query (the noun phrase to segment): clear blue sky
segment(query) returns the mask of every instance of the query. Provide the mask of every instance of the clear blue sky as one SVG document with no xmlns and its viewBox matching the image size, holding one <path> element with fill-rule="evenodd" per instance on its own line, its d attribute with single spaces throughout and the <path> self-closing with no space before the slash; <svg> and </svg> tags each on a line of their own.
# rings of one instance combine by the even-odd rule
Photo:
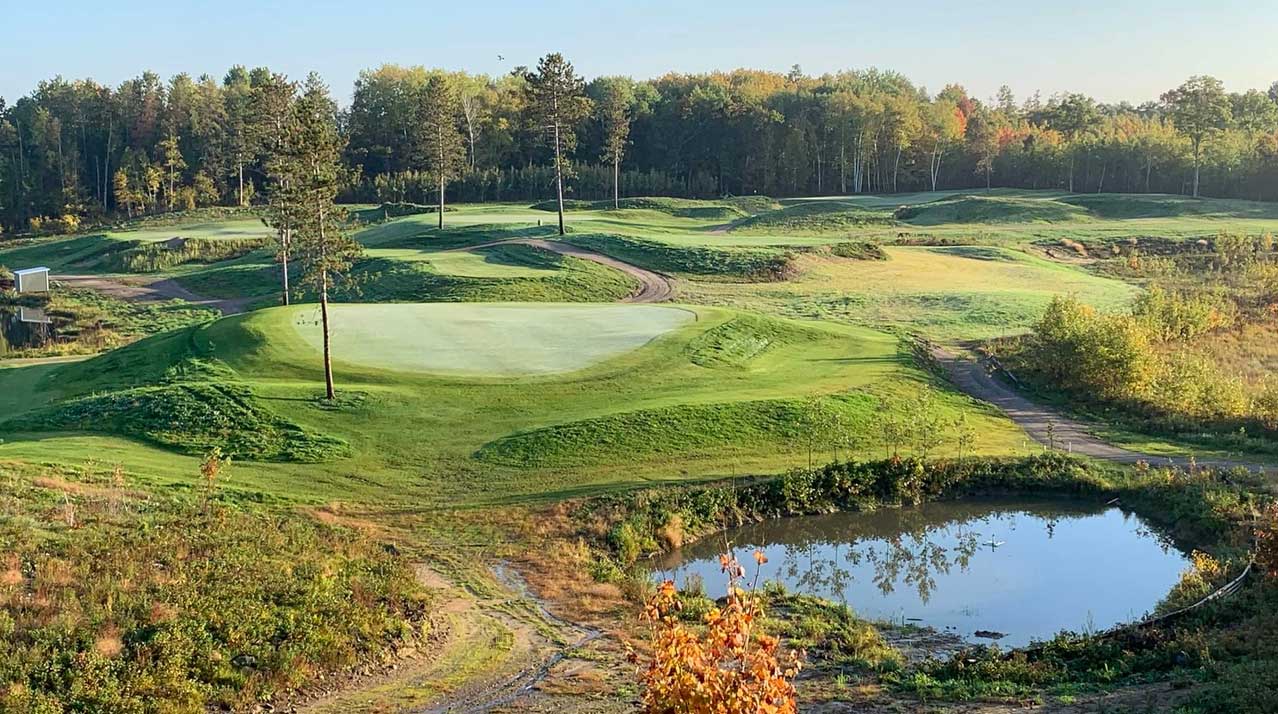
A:
<svg viewBox="0 0 1278 714">
<path fill-rule="evenodd" d="M 962 82 L 974 96 L 986 98 L 1005 82 L 1022 98 L 1034 92 L 1081 91 L 1105 101 L 1153 99 L 1191 74 L 1214 74 L 1231 90 L 1268 87 L 1278 76 L 1278 3 L 1271 0 L 1073 0 L 1048 4 L 1034 0 L 788 1 L 571 2 L 564 0 L 376 1 L 287 0 L 245 3 L 198 0 L 46 1 L 0 0 L 0 95 L 11 101 L 51 76 L 89 77 L 112 86 L 149 68 L 166 77 L 178 72 L 223 74 L 232 64 L 265 65 L 299 78 L 312 69 L 321 73 L 344 102 L 359 70 L 390 62 L 503 74 L 517 64 L 532 64 L 547 51 L 562 51 L 584 75 L 624 74 L 645 78 L 671 71 L 691 72 L 746 67 L 784 71 L 796 63 L 809 73 L 873 66 L 898 70 L 935 92 L 948 82 Z"/>
</svg>

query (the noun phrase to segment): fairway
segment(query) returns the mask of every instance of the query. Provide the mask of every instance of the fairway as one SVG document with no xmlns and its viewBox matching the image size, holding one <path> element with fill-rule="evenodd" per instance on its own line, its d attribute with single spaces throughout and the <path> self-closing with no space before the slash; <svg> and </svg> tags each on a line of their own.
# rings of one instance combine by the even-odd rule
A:
<svg viewBox="0 0 1278 714">
<path fill-rule="evenodd" d="M 577 370 L 637 348 L 695 318 L 694 313 L 680 308 L 609 305 L 450 304 L 361 304 L 331 306 L 334 350 L 341 361 L 373 368 L 401 371 L 496 376 L 557 373 Z M 305 341 L 317 350 L 323 349 L 321 332 L 308 311 L 294 319 L 293 324 Z"/>
</svg>

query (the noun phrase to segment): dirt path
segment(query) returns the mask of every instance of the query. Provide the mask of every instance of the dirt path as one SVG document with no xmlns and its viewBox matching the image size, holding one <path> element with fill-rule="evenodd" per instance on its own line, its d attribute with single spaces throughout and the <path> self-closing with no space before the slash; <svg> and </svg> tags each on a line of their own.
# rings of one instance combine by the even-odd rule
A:
<svg viewBox="0 0 1278 714">
<path fill-rule="evenodd" d="M 674 282 L 670 277 L 608 256 L 593 252 L 559 241 L 531 238 L 515 238 L 452 249 L 443 252 L 471 251 L 483 248 L 501 245 L 522 244 L 597 263 L 620 271 L 636 279 L 640 284 L 639 289 L 621 301 L 628 303 L 653 303 L 669 301 L 674 297 Z"/>
<path fill-rule="evenodd" d="M 973 358 L 961 356 L 940 347 L 932 347 L 932 356 L 945 370 L 954 384 L 962 391 L 971 396 L 996 406 L 1038 443 L 1046 446 L 1053 442 L 1056 448 L 1082 455 L 1118 463 L 1133 464 L 1143 461 L 1154 465 L 1167 464 L 1186 465 L 1187 458 L 1143 453 L 1117 447 L 1092 435 L 1086 426 L 1055 411 L 1037 404 L 1016 392 L 995 378 L 986 364 Z M 1241 467 L 1265 471 L 1266 467 L 1258 463 L 1232 459 L 1204 458 L 1195 460 L 1199 466 L 1226 468 Z"/>
<path fill-rule="evenodd" d="M 258 298 L 211 299 L 191 292 L 172 279 L 163 279 L 150 281 L 140 278 L 94 275 L 54 275 L 51 279 L 72 288 L 94 290 L 111 297 L 130 302 L 159 302 L 177 299 L 197 305 L 215 308 L 227 315 L 245 312 L 250 304 Z"/>
<path fill-rule="evenodd" d="M 491 591 L 472 582 L 451 579 L 425 564 L 416 565 L 417 581 L 435 593 L 430 639 L 420 648 L 400 653 L 400 657 L 381 669 L 334 680 L 329 691 L 288 707 L 297 714 L 346 714 L 350 712 L 400 712 L 406 714 L 484 714 L 518 704 L 529 696 L 578 650 L 600 637 L 598 631 L 566 621 L 550 613 L 513 570 L 500 564 L 490 570 L 497 588 Z"/>
</svg>

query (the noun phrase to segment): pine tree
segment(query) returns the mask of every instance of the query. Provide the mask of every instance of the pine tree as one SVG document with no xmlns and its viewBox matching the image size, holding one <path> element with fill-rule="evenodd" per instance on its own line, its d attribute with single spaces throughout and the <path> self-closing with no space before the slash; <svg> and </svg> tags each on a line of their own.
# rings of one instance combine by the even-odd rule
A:
<svg viewBox="0 0 1278 714">
<path fill-rule="evenodd" d="M 300 222 L 299 213 L 303 207 L 295 179 L 299 168 L 290 144 L 298 132 L 293 109 L 297 86 L 281 75 L 274 75 L 270 83 L 258 94 L 259 108 L 264 116 L 263 125 L 268 125 L 273 129 L 262 143 L 267 152 L 265 163 L 268 185 L 268 213 L 266 222 L 277 231 L 276 260 L 281 264 L 281 292 L 283 305 L 290 305 L 289 265 L 295 228 Z"/>
<path fill-rule="evenodd" d="M 590 104 L 584 93 L 584 81 L 576 75 L 573 67 L 560 53 L 551 53 L 540 59 L 536 72 L 531 72 L 522 66 L 514 71 L 525 79 L 525 97 L 534 128 L 551 146 L 555 172 L 559 235 L 565 235 L 564 218 L 563 187 L 564 176 L 572 170 L 567 158 L 576 147 L 576 127 L 589 112 Z"/>
<path fill-rule="evenodd" d="M 465 147 L 457 123 L 461 108 L 457 93 L 450 83 L 442 76 L 436 75 L 430 79 L 423 91 L 417 114 L 415 148 L 420 165 L 436 177 L 438 185 L 438 225 L 442 230 L 445 205 L 445 190 L 448 182 L 457 177 L 465 160 Z"/>
<path fill-rule="evenodd" d="M 316 74 L 312 73 L 306 81 L 303 93 L 294 106 L 292 125 L 287 150 L 290 191 L 295 191 L 299 207 L 294 235 L 294 248 L 302 268 L 302 279 L 314 288 L 320 300 L 323 340 L 326 398 L 331 401 L 335 396 L 332 368 L 329 308 L 329 291 L 335 281 L 343 279 L 362 250 L 359 244 L 343 232 L 346 211 L 335 203 L 342 177 L 341 153 L 345 145 L 336 124 L 336 107 L 326 87 Z"/>
</svg>

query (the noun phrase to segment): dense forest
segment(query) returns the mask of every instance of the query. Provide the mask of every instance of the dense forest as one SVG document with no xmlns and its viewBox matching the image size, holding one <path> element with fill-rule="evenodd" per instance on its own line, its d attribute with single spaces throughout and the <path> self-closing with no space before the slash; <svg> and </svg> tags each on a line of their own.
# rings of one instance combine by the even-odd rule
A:
<svg viewBox="0 0 1278 714">
<path fill-rule="evenodd" d="M 648 81 L 606 76 L 587 81 L 571 74 L 565 87 L 580 107 L 562 126 L 566 196 L 588 200 L 629 194 L 701 197 L 756 194 L 779 196 L 895 192 L 999 186 L 1083 191 L 1158 192 L 1278 200 L 1278 87 L 1229 94 L 1214 77 L 1195 77 L 1142 106 L 1101 104 L 1080 93 L 1017 100 L 1007 88 L 983 101 L 956 84 L 932 93 L 897 73 L 872 69 L 811 77 L 796 68 L 786 74 L 744 69 L 706 74 L 670 74 Z M 248 205 L 263 201 L 270 148 L 295 85 L 270 69 L 236 67 L 220 78 L 179 74 L 166 82 L 150 71 L 113 88 L 87 80 L 51 79 L 9 105 L 0 98 L 0 224 L 9 232 L 70 229 L 86 220 L 216 205 Z M 555 164 L 542 113 L 534 109 L 524 68 L 496 77 L 388 65 L 362 72 L 337 120 L 345 142 L 344 200 L 434 202 L 441 173 L 424 148 L 421 127 L 440 115 L 429 99 L 445 85 L 462 155 L 444 183 L 450 201 L 538 200 L 555 196 Z"/>
</svg>

